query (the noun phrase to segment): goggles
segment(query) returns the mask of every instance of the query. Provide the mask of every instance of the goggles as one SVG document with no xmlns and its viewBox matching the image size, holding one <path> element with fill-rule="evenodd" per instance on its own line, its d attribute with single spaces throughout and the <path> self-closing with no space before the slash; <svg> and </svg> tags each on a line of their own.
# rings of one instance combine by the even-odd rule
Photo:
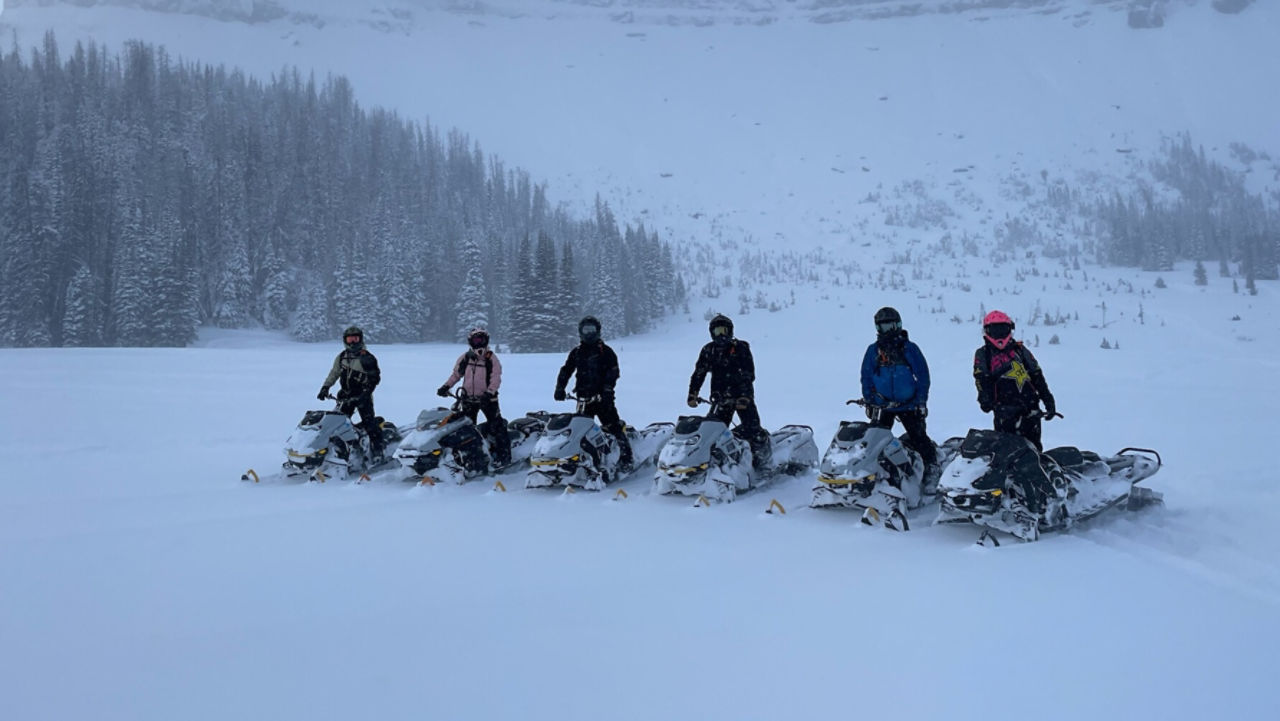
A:
<svg viewBox="0 0 1280 721">
<path fill-rule="evenodd" d="M 482 348 L 488 344 L 488 340 L 487 336 L 478 334 L 469 338 L 469 343 L 472 348 Z"/>
<path fill-rule="evenodd" d="M 362 337 L 358 335 L 348 335 L 344 337 L 344 342 L 347 344 L 353 344 L 361 342 Z"/>
<path fill-rule="evenodd" d="M 990 337 L 997 340 L 1009 337 L 1013 329 L 1012 324 L 1002 323 L 996 323 L 985 326 L 984 331 Z"/>
<path fill-rule="evenodd" d="M 730 331 L 728 327 L 723 325 L 719 325 L 712 328 L 710 332 L 713 337 L 720 337 L 729 335 Z"/>
<path fill-rule="evenodd" d="M 882 334 L 901 330 L 902 326 L 901 321 L 888 321 L 875 324 L 878 332 Z"/>
</svg>

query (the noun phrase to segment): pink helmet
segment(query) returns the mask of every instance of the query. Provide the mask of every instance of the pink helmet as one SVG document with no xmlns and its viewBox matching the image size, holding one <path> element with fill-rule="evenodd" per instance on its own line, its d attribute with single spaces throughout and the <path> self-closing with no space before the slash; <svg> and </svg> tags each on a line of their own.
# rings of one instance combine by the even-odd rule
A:
<svg viewBox="0 0 1280 721">
<path fill-rule="evenodd" d="M 1012 332 L 1015 326 L 1011 318 L 1003 312 L 998 310 L 993 310 L 986 315 L 983 320 L 984 338 L 997 348 L 1003 350 L 1012 342 Z"/>
</svg>

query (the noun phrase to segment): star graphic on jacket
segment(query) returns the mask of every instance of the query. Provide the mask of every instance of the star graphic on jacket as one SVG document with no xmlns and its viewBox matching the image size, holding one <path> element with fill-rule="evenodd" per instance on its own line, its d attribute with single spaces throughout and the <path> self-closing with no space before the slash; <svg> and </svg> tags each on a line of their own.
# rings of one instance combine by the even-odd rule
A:
<svg viewBox="0 0 1280 721">
<path fill-rule="evenodd" d="M 1018 361 L 1014 361 L 1008 371 L 1001 376 L 1015 381 L 1019 392 L 1021 392 L 1025 383 L 1031 380 L 1030 376 L 1024 365 Z"/>
</svg>

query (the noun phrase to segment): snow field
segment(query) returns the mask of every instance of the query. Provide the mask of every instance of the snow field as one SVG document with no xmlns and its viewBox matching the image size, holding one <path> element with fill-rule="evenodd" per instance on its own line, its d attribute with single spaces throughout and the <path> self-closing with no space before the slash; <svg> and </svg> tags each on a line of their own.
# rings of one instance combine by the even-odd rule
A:
<svg viewBox="0 0 1280 721">
<path fill-rule="evenodd" d="M 257 486 L 235 480 L 250 465 L 262 472 L 279 464 L 281 444 L 312 397 L 339 346 L 283 343 L 269 334 L 210 332 L 202 347 L 178 350 L 84 349 L 0 351 L 11 408 L 0 449 L 9 462 L 0 497 L 0 688 L 18 718 L 333 718 L 372 714 L 445 718 L 836 718 L 851 712 L 972 718 L 1028 707 L 1049 718 L 1191 718 L 1228 713 L 1258 718 L 1278 700 L 1264 676 L 1276 659 L 1280 571 L 1273 557 L 1275 476 L 1265 448 L 1275 429 L 1266 416 L 1280 394 L 1269 358 L 1279 334 L 1256 322 L 1256 342 L 1237 341 L 1238 326 L 1219 322 L 1229 290 L 1184 288 L 1173 278 L 1161 325 L 1127 327 L 1120 351 L 1100 351 L 1080 326 L 1059 329 L 1064 343 L 1036 349 L 1066 418 L 1046 426 L 1046 441 L 1111 452 L 1126 444 L 1161 450 L 1167 466 L 1147 483 L 1166 494 L 1167 507 L 1133 515 L 1111 513 L 1070 533 L 987 551 L 973 546 L 974 529 L 918 525 L 906 535 L 860 527 L 855 513 L 806 509 L 812 476 L 788 480 L 726 506 L 693 510 L 688 499 L 648 497 L 644 479 L 627 483 L 630 496 L 523 491 L 518 473 L 496 494 L 488 481 L 430 489 L 394 483 Z M 967 374 L 976 332 L 912 310 L 910 298 L 835 297 L 823 304 L 804 290 L 793 309 L 735 317 L 738 333 L 753 344 L 759 372 L 757 391 L 766 424 L 808 423 L 824 449 L 856 388 L 856 370 L 878 302 L 896 302 L 934 372 L 929 430 L 939 439 L 981 423 Z M 665 333 L 613 341 L 621 360 L 620 407 L 633 425 L 677 417 L 705 324 L 676 318 Z M 376 395 L 380 414 L 407 423 L 426 404 L 462 346 L 377 346 L 386 380 Z M 561 355 L 505 355 L 504 413 L 547 407 Z M 770 497 L 784 503 L 786 516 L 763 514 Z M 1215 368 L 1206 382 L 1187 382 L 1195 369 Z"/>
</svg>

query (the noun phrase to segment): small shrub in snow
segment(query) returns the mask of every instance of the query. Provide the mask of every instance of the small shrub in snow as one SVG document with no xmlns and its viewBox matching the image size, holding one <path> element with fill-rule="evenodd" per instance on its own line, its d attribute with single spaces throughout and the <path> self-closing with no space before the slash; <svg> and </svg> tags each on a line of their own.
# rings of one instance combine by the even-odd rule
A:
<svg viewBox="0 0 1280 721">
<path fill-rule="evenodd" d="M 1158 276 L 1155 282 L 1155 287 L 1159 289 L 1163 289 L 1167 287 L 1165 281 L 1164 283 L 1163 278 Z"/>
<path fill-rule="evenodd" d="M 1056 345 L 1060 344 L 1060 340 L 1058 335 L 1054 333 L 1051 337 L 1048 342 L 1049 345 Z"/>
</svg>

